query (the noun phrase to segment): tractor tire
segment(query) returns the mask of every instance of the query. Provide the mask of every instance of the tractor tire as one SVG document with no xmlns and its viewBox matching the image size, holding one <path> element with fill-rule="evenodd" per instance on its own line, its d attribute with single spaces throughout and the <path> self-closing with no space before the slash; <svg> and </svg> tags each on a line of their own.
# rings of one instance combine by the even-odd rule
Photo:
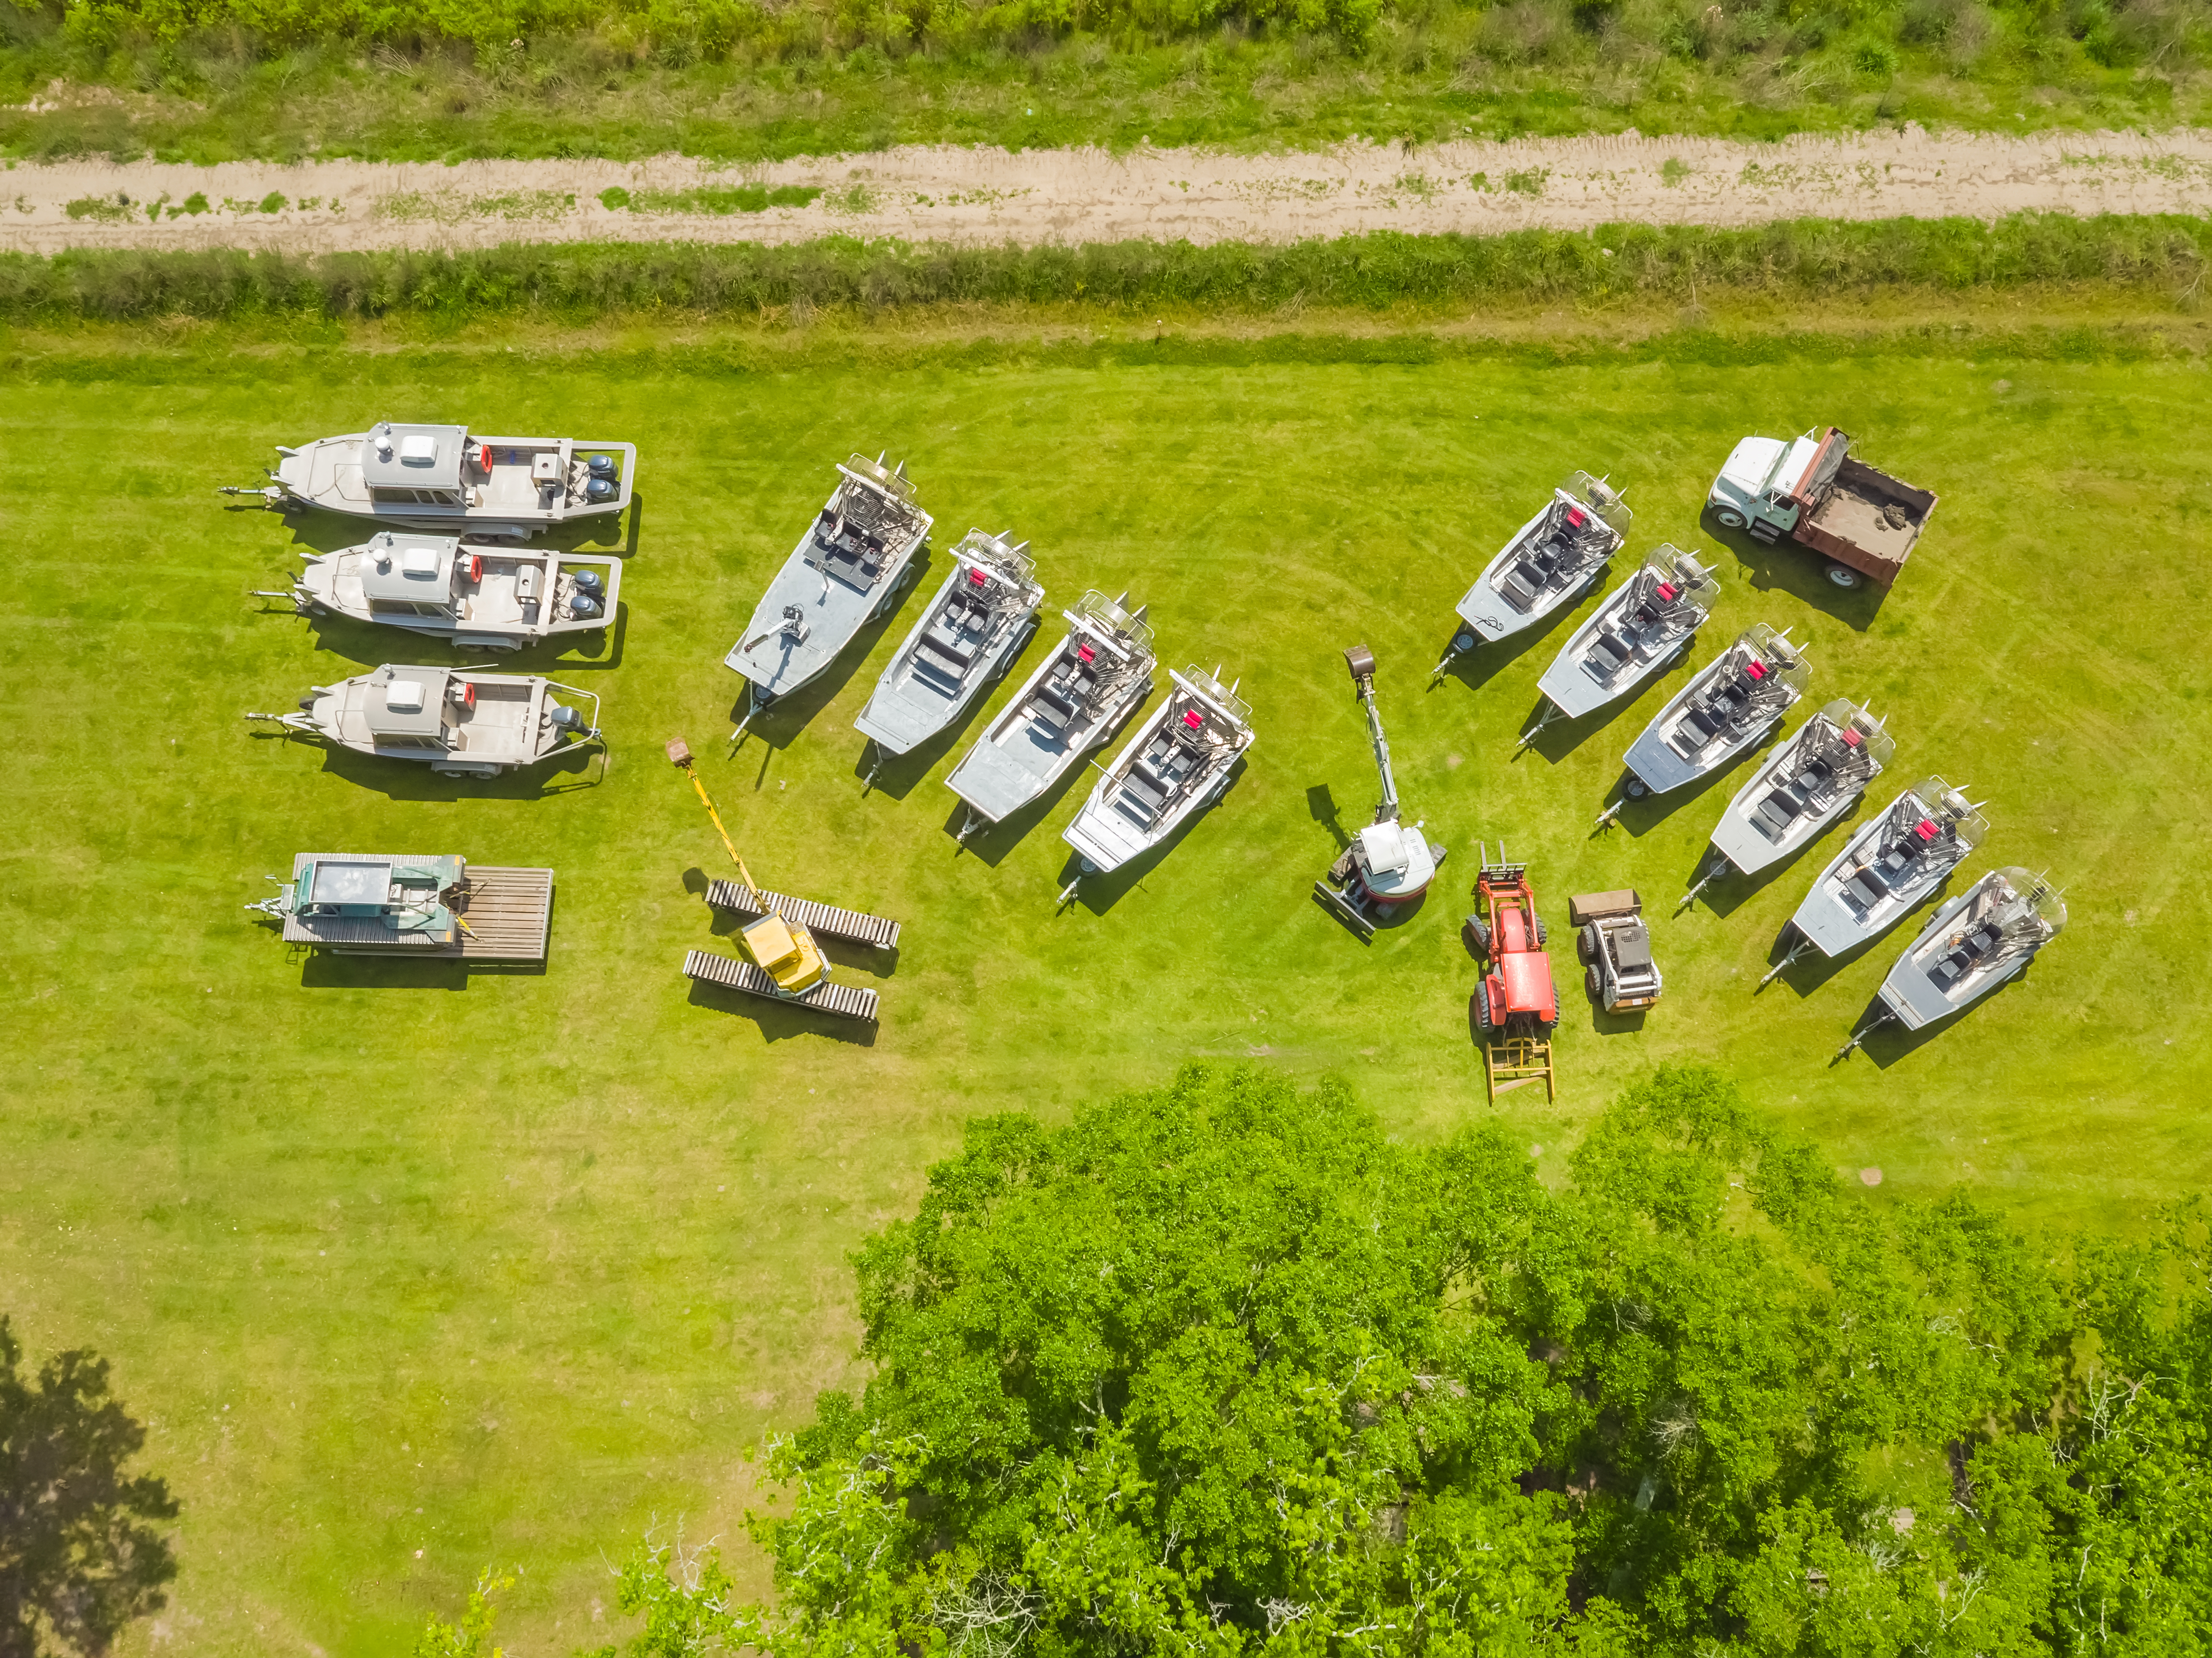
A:
<svg viewBox="0 0 2212 1658">
<path fill-rule="evenodd" d="M 1547 945 L 1548 938 L 1547 925 L 1541 916 L 1537 916 L 1534 922 L 1534 932 L 1536 944 L 1540 950 Z"/>
<path fill-rule="evenodd" d="M 1493 1039 L 1496 1034 L 1496 1028 L 1490 1018 L 1486 981 L 1480 981 L 1470 1000 L 1470 1009 L 1482 1040 L 1486 1042 Z"/>
<path fill-rule="evenodd" d="M 1601 1003 L 1603 995 L 1603 984 L 1600 969 L 1593 964 L 1586 969 L 1585 978 L 1585 987 L 1587 997 L 1594 1005 Z"/>
<path fill-rule="evenodd" d="M 1597 960 L 1600 949 L 1599 930 L 1594 922 L 1584 926 L 1577 934 L 1577 953 L 1578 961 L 1586 966 L 1592 964 Z"/>
<path fill-rule="evenodd" d="M 1486 960 L 1489 956 L 1492 939 L 1488 926 L 1479 916 L 1469 916 L 1463 926 L 1462 937 L 1469 953 L 1477 959 Z"/>
</svg>

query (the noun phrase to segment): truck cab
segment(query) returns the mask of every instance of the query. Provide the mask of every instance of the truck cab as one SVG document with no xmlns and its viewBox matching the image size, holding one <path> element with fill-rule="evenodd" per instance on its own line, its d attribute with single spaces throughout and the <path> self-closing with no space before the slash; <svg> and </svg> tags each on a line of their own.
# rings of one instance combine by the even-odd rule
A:
<svg viewBox="0 0 2212 1658">
<path fill-rule="evenodd" d="M 1736 445 L 1715 480 L 1707 501 L 1720 523 L 1728 529 L 1750 529 L 1756 537 L 1760 525 L 1768 528 L 1765 541 L 1795 530 L 1802 514 L 1802 505 L 1792 495 L 1792 488 L 1811 465 L 1821 445 L 1814 434 L 1810 433 L 1791 440 L 1748 435 Z"/>
</svg>

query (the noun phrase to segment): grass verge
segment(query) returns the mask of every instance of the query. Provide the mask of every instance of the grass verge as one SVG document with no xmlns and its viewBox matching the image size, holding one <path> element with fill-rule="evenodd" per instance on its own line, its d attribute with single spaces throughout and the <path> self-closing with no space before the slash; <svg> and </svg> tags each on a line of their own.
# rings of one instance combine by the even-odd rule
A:
<svg viewBox="0 0 2212 1658">
<path fill-rule="evenodd" d="M 1877 292 L 2000 293 L 2039 284 L 2091 282 L 2162 290 L 2193 303 L 2212 252 L 2212 222 L 2180 216 L 2082 218 L 2050 213 L 1999 220 L 1796 221 L 1745 229 L 1612 225 L 1588 233 L 1528 231 L 1495 236 L 1376 234 L 1282 245 L 1127 242 L 1066 246 L 965 248 L 834 240 L 796 246 L 520 244 L 459 252 L 368 252 L 301 258 L 237 252 L 76 251 L 50 257 L 0 253 L 0 320 L 189 318 L 570 315 L 677 312 L 704 316 L 744 315 L 776 307 L 843 306 L 873 312 L 951 305 L 1087 305 L 1111 311 L 1176 306 L 1227 312 L 1279 311 L 1287 307 L 1442 309 L 1480 302 L 1604 303 L 1669 297 L 1698 306 L 1735 296 L 1790 297 L 1818 307 Z"/>
</svg>

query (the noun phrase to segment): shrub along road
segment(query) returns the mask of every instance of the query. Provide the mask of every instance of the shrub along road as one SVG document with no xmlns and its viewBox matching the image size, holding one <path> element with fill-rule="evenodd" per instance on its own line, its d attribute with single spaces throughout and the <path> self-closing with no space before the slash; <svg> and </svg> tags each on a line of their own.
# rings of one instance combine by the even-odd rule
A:
<svg viewBox="0 0 2212 1658">
<path fill-rule="evenodd" d="M 1626 137 L 1400 145 L 1358 142 L 1305 154 L 1245 155 L 1142 147 L 1132 152 L 910 146 L 866 155 L 803 158 L 732 169 L 674 155 L 635 163 L 587 160 L 195 165 L 96 161 L 19 166 L 9 174 L 14 210 L 0 224 L 0 248 L 46 254 L 71 247 L 271 249 L 294 252 L 489 246 L 508 241 L 636 240 L 800 242 L 836 235 L 980 245 L 1077 243 L 1129 240 L 1277 242 L 1376 231 L 1492 233 L 1532 228 L 1581 230 L 1611 222 L 1740 226 L 1795 218 L 1978 217 L 2040 210 L 2079 214 L 2212 213 L 2212 131 L 1938 136 L 1911 127 L 1844 137 L 1802 136 L 1778 143 Z"/>
</svg>

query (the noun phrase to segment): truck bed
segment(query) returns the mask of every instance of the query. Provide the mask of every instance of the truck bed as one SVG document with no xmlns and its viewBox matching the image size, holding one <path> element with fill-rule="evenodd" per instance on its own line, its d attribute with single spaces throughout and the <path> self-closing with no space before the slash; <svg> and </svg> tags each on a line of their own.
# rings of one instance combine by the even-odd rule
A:
<svg viewBox="0 0 2212 1658">
<path fill-rule="evenodd" d="M 1832 427 L 1793 494 L 1802 509 L 1793 538 L 1826 556 L 1863 574 L 1885 588 L 1891 585 L 1910 555 L 1939 497 L 1889 476 L 1849 454 L 1847 436 Z M 1906 521 L 1901 527 L 1890 524 L 1885 510 L 1893 505 L 1902 508 Z"/>
</svg>

